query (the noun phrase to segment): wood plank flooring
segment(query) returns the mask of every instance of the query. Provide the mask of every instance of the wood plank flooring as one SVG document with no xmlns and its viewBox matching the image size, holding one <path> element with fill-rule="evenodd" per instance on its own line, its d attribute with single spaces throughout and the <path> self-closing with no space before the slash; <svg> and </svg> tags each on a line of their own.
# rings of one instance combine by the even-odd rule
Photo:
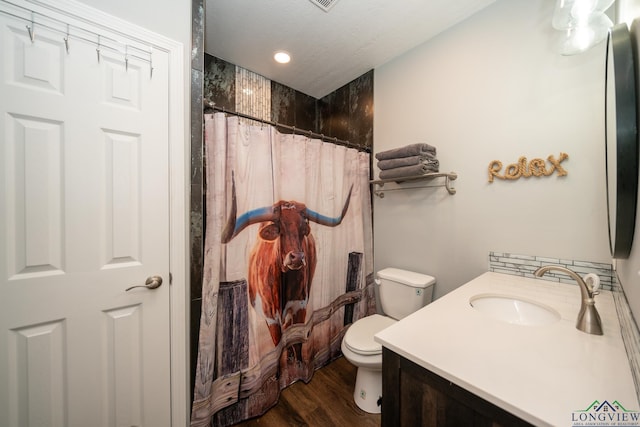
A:
<svg viewBox="0 0 640 427">
<path fill-rule="evenodd" d="M 346 427 L 354 426 L 363 427 L 378 427 L 381 423 L 381 415 L 367 413 L 358 408 L 353 399 L 353 392 L 357 369 L 343 357 L 340 358 L 315 372 L 311 381 L 307 384 L 300 381 L 285 389 L 281 394 L 278 404 L 269 410 L 265 415 L 237 424 L 242 427 L 273 427 L 294 426 L 323 427 L 327 426 Z"/>
</svg>

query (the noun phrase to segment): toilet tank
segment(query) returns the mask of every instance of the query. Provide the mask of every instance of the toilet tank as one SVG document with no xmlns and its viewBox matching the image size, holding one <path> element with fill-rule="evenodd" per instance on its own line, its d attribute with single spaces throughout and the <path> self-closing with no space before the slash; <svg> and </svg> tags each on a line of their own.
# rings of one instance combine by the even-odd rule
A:
<svg viewBox="0 0 640 427">
<path fill-rule="evenodd" d="M 394 268 L 386 268 L 377 273 L 376 283 L 379 285 L 379 293 L 380 301 L 384 314 L 397 320 L 401 319 L 425 306 L 432 301 L 433 289 L 435 282 L 435 278 L 431 276 L 410 271 Z"/>
</svg>

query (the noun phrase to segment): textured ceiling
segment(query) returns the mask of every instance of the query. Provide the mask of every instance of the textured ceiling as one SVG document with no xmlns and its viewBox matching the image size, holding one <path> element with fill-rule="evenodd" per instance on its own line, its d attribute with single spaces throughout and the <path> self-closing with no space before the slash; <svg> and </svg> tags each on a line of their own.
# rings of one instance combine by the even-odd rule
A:
<svg viewBox="0 0 640 427">
<path fill-rule="evenodd" d="M 206 0 L 205 52 L 317 98 L 321 98 L 365 73 L 417 46 L 489 5 L 496 0 L 336 0 L 328 13 L 308 0 Z M 287 65 L 276 64 L 272 57 L 276 50 L 285 50 L 291 54 L 293 60 Z"/>
</svg>

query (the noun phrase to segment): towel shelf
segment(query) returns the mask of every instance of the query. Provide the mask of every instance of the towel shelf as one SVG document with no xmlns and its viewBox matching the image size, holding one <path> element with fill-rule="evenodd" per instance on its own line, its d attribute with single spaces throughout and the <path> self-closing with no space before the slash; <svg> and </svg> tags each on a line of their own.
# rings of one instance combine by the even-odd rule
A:
<svg viewBox="0 0 640 427">
<path fill-rule="evenodd" d="M 387 179 L 371 180 L 370 184 L 374 185 L 374 194 L 380 198 L 384 198 L 384 191 L 395 191 L 419 188 L 440 187 L 444 186 L 451 196 L 456 193 L 456 189 L 451 186 L 451 181 L 457 179 L 457 174 L 453 172 L 449 173 L 429 173 L 415 176 L 399 178 L 391 178 Z M 414 186 L 394 188 L 384 190 L 383 188 L 385 183 L 394 182 L 398 184 L 409 182 L 413 182 L 431 180 L 437 178 L 444 178 L 444 184 L 436 185 L 432 185 Z"/>
</svg>

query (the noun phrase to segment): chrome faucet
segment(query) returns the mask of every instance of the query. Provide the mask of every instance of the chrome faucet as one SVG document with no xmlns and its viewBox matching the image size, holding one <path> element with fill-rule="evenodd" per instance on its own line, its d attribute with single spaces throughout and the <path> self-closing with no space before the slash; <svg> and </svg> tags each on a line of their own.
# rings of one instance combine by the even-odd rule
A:
<svg viewBox="0 0 640 427">
<path fill-rule="evenodd" d="M 576 328 L 586 333 L 598 335 L 603 334 L 600 316 L 595 306 L 594 296 L 600 293 L 593 289 L 575 272 L 565 267 L 554 265 L 549 265 L 538 268 L 533 274 L 537 277 L 541 277 L 550 270 L 556 270 L 567 274 L 576 280 L 580 288 L 581 294 L 581 305 L 576 324 Z"/>
</svg>

